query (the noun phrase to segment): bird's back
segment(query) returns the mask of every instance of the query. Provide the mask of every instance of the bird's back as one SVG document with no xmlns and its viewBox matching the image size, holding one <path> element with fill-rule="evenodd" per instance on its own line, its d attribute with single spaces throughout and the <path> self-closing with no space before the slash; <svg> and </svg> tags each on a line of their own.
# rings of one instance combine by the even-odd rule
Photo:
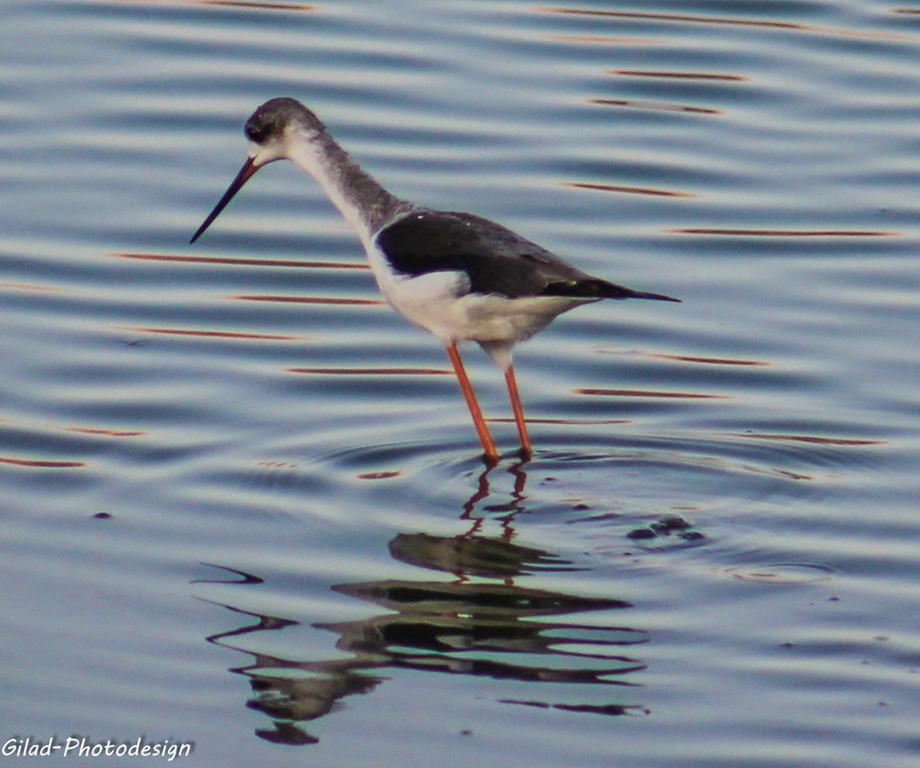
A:
<svg viewBox="0 0 920 768">
<path fill-rule="evenodd" d="M 656 294 L 644 294 L 587 274 L 533 242 L 490 220 L 468 213 L 415 209 L 382 229 L 375 237 L 377 246 L 395 272 L 411 277 L 439 271 L 462 272 L 468 276 L 470 293 L 496 294 L 510 298 L 555 296 L 589 300 L 607 298 L 647 298 L 673 300 Z"/>
</svg>

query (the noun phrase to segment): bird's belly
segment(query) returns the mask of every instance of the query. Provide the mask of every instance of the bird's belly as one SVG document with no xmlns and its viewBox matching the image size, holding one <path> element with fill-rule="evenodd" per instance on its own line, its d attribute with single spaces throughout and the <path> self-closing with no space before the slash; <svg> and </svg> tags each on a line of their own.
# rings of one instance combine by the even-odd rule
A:
<svg viewBox="0 0 920 768">
<path fill-rule="evenodd" d="M 456 324 L 464 330 L 457 337 L 482 342 L 515 342 L 525 340 L 544 328 L 557 316 L 587 302 L 567 297 L 549 297 L 543 296 L 511 298 L 499 295 L 468 294 L 455 302 L 453 309 L 459 320 Z"/>
<path fill-rule="evenodd" d="M 542 296 L 511 298 L 498 294 L 469 293 L 469 277 L 463 271 L 435 271 L 416 276 L 405 276 L 394 273 L 385 262 L 385 258 L 374 246 L 368 249 L 369 262 L 381 292 L 392 307 L 406 319 L 434 334 L 445 344 L 452 341 L 469 340 L 481 342 L 514 342 L 526 339 L 546 326 L 558 315 L 595 299 Z"/>
</svg>

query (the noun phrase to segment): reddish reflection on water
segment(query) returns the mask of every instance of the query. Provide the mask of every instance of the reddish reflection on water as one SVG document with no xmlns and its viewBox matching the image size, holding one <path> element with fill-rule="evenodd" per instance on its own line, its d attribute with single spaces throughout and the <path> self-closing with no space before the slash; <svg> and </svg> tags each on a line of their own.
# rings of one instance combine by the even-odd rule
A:
<svg viewBox="0 0 920 768">
<path fill-rule="evenodd" d="M 603 106 L 612 106 L 632 108 L 637 109 L 682 112 L 686 113 L 714 115 L 722 114 L 722 110 L 711 108 L 644 100 L 622 99 L 595 98 L 590 100 L 590 103 Z"/>
<path fill-rule="evenodd" d="M 125 327 L 126 330 L 143 333 L 214 338 L 255 340 L 286 341 L 303 340 L 302 336 L 223 331 L 154 327 Z"/>
<path fill-rule="evenodd" d="M 575 188 L 600 191 L 647 195 L 654 196 L 677 197 L 682 197 L 687 198 L 696 196 L 691 193 L 657 188 L 582 182 L 564 182 L 564 186 Z"/>
<path fill-rule="evenodd" d="M 703 364 L 737 366 L 767 366 L 771 364 L 764 361 L 694 356 L 670 354 L 666 353 L 644 353 L 646 356 L 661 359 Z"/>
<path fill-rule="evenodd" d="M 588 34 L 583 35 L 567 34 L 552 34 L 546 38 L 552 41 L 597 44 L 628 45 L 639 45 L 644 46 L 665 44 L 664 40 L 660 39 L 625 36 L 619 36 Z"/>
<path fill-rule="evenodd" d="M 820 238 L 855 237 L 895 237 L 901 234 L 895 231 L 875 230 L 798 230 L 764 229 L 705 228 L 675 228 L 667 231 L 676 234 L 731 236 Z"/>
<path fill-rule="evenodd" d="M 843 446 L 851 446 L 884 445 L 885 441 L 870 439 L 833 438 L 805 435 L 759 433 L 735 433 L 733 437 L 768 440 L 800 442 L 814 444 L 819 444 Z"/>
<path fill-rule="evenodd" d="M 749 27 L 834 36 L 891 41 L 908 39 L 903 35 L 842 28 L 768 19 L 753 19 L 725 16 L 630 11 L 601 10 L 582 8 L 571 8 L 550 7 L 541 9 L 546 12 L 567 15 L 600 17 L 644 21 Z"/>
<path fill-rule="evenodd" d="M 35 292 L 61 292 L 63 289 L 57 287 L 30 283 L 8 282 L 0 282 L 0 290 L 24 291 Z"/>
<path fill-rule="evenodd" d="M 115 2 L 127 5 L 186 5 L 228 7 L 255 10 L 267 10 L 303 12 L 311 12 L 316 10 L 316 5 L 297 3 L 259 2 L 244 0 L 115 0 Z"/>
<path fill-rule="evenodd" d="M 141 431 L 129 431 L 104 428 L 82 427 L 68 427 L 67 431 L 76 433 L 94 435 L 114 437 L 133 437 L 142 436 L 148 433 Z"/>
<path fill-rule="evenodd" d="M 144 253 L 119 252 L 111 254 L 117 258 L 164 262 L 173 262 L 197 264 L 214 264 L 240 266 L 334 269 L 359 269 L 366 270 L 370 267 L 365 263 L 298 260 L 263 259 L 247 258 L 191 256 L 168 254 Z"/>
<path fill-rule="evenodd" d="M 86 462 L 72 461 L 40 460 L 17 458 L 19 457 L 0 456 L 0 463 L 8 464 L 18 466 L 40 468 L 81 468 L 86 466 Z"/>
<path fill-rule="evenodd" d="M 305 374 L 374 376 L 381 375 L 451 375 L 452 371 L 445 369 L 423 368 L 339 368 L 298 367 L 285 369 L 289 372 Z"/>
<path fill-rule="evenodd" d="M 574 394 L 589 395 L 629 397 L 654 398 L 683 399 L 728 399 L 727 395 L 721 395 L 667 391 L 658 391 L 631 389 L 580 388 L 573 389 Z"/>
<path fill-rule="evenodd" d="M 636 70 L 617 69 L 613 70 L 608 70 L 607 73 L 622 76 L 652 78 L 677 79 L 707 80 L 720 81 L 745 81 L 749 79 L 739 75 L 721 73 L 699 72 L 669 71 L 645 70 Z"/>
<path fill-rule="evenodd" d="M 384 300 L 355 298 L 298 296 L 262 294 L 243 294 L 229 297 L 236 300 L 270 302 L 316 304 L 351 305 L 371 305 L 375 306 L 385 304 Z"/>
<path fill-rule="evenodd" d="M 629 419 L 595 419 L 573 418 L 540 418 L 527 416 L 527 424 L 541 424 L 582 426 L 599 425 L 628 424 L 633 422 Z M 514 423 L 514 419 L 510 417 L 488 417 L 485 421 L 499 423 Z"/>
</svg>

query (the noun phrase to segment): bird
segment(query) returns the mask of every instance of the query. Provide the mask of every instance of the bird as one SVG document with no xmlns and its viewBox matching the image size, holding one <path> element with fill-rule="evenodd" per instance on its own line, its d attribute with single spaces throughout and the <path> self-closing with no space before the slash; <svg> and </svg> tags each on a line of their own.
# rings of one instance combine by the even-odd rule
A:
<svg viewBox="0 0 920 768">
<path fill-rule="evenodd" d="M 557 316 L 582 305 L 606 299 L 634 299 L 680 302 L 671 296 L 634 290 L 589 274 L 498 223 L 473 214 L 427 208 L 395 196 L 374 179 L 341 147 L 314 112 L 292 97 L 275 97 L 260 105 L 244 123 L 249 152 L 241 169 L 189 242 L 194 244 L 244 185 L 261 167 L 286 158 L 313 176 L 358 235 L 381 293 L 397 314 L 434 335 L 445 348 L 473 421 L 487 466 L 496 464 L 500 458 L 461 358 L 458 343 L 476 341 L 503 372 L 518 435 L 521 457 L 527 461 L 534 455 L 512 362 L 512 347 L 546 327 Z"/>
</svg>

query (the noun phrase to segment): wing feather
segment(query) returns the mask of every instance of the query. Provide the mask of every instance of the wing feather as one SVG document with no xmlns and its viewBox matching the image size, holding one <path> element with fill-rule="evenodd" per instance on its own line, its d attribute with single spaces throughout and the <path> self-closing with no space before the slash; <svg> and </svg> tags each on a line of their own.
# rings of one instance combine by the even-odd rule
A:
<svg viewBox="0 0 920 768">
<path fill-rule="evenodd" d="M 666 296 L 643 293 L 590 276 L 533 242 L 490 220 L 464 213 L 416 209 L 379 231 L 376 237 L 377 245 L 395 272 L 412 277 L 440 271 L 463 272 L 469 277 L 469 293 L 496 294 L 512 298 L 531 297 L 540 295 L 580 298 L 587 300 L 637 298 L 677 301 Z"/>
</svg>

